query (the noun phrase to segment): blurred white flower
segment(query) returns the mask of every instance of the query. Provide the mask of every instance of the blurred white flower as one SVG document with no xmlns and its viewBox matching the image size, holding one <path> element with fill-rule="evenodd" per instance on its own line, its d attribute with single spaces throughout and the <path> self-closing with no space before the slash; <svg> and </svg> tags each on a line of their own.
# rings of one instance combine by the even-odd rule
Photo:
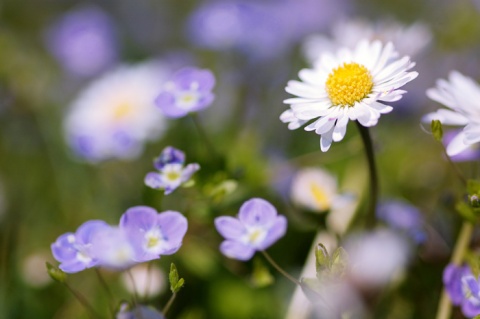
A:
<svg viewBox="0 0 480 319">
<path fill-rule="evenodd" d="M 442 79 L 438 79 L 436 88 L 427 89 L 427 97 L 446 106 L 449 109 L 440 109 L 434 112 L 425 115 L 422 120 L 428 123 L 434 120 L 439 120 L 443 125 L 465 126 L 455 137 L 451 139 L 446 148 L 446 151 L 449 156 L 457 155 L 466 150 L 472 145 L 480 142 L 480 85 L 470 78 L 463 75 L 456 71 L 452 71 L 449 76 L 449 81 Z"/>
<path fill-rule="evenodd" d="M 90 84 L 87 88 L 83 90 L 72 104 L 65 118 L 64 125 L 68 142 L 75 153 L 86 160 L 93 163 L 112 158 L 130 159 L 136 157 L 142 152 L 144 141 L 157 139 L 165 129 L 166 123 L 164 117 L 155 107 L 154 100 L 158 93 L 158 89 L 163 85 L 169 75 L 168 68 L 156 60 L 133 66 L 122 66 L 106 74 Z"/>
<path fill-rule="evenodd" d="M 401 275 L 408 263 L 410 255 L 410 247 L 408 243 L 407 238 L 395 232 L 386 230 L 377 230 L 371 233 L 366 233 L 353 235 L 347 239 L 345 246 L 349 256 L 350 264 L 350 270 L 349 277 L 356 286 L 368 288 L 368 287 L 375 288 L 384 285 L 394 280 L 396 277 Z"/>
<path fill-rule="evenodd" d="M 137 294 L 141 298 L 149 297 L 151 298 L 157 296 L 160 292 L 164 291 L 166 287 L 165 276 L 164 272 L 159 268 L 153 265 L 149 265 L 144 263 L 145 264 L 139 264 L 133 267 L 129 271 L 131 276 L 126 273 L 127 272 L 122 273 L 122 282 L 127 291 L 133 294 Z M 133 276 L 133 282 L 131 281 Z"/>
<path fill-rule="evenodd" d="M 294 204 L 315 212 L 325 212 L 331 209 L 338 197 L 338 187 L 336 178 L 334 176 L 324 169 L 311 167 L 312 168 L 304 168 L 300 170 L 294 175 L 291 186 L 291 199 Z"/>
<path fill-rule="evenodd" d="M 427 26 L 423 23 L 419 22 L 409 25 L 404 25 L 398 22 L 390 20 L 380 21 L 373 23 L 363 19 L 347 19 L 339 21 L 332 26 L 330 37 L 320 34 L 314 34 L 307 37 L 303 43 L 302 50 L 305 57 L 311 64 L 315 63 L 320 55 L 326 52 L 337 51 L 340 47 L 354 48 L 360 39 L 377 40 L 384 42 L 392 42 L 400 54 L 412 56 L 418 54 L 428 46 L 432 39 L 432 35 Z"/>
<path fill-rule="evenodd" d="M 31 254 L 25 257 L 22 263 L 21 272 L 22 277 L 24 282 L 29 285 L 35 288 L 39 288 L 43 287 L 53 281 L 46 270 L 45 265 L 46 261 L 52 261 L 51 254 L 47 251 L 39 251 Z"/>
</svg>

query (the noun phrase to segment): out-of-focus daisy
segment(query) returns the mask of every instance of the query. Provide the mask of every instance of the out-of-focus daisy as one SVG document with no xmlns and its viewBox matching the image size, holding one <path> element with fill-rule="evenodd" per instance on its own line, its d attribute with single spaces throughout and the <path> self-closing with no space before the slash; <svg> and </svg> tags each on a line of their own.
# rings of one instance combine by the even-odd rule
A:
<svg viewBox="0 0 480 319">
<path fill-rule="evenodd" d="M 291 188 L 291 198 L 294 204 L 315 212 L 325 212 L 329 210 L 335 202 L 335 200 L 338 196 L 338 187 L 336 178 L 327 171 L 320 168 L 315 168 L 304 168 L 298 171 L 293 178 Z"/>
<path fill-rule="evenodd" d="M 185 153 L 172 147 L 166 147 L 159 156 L 154 161 L 154 166 L 159 172 L 151 172 L 147 174 L 144 181 L 146 185 L 152 188 L 164 190 L 166 195 L 168 195 L 181 185 L 189 180 L 194 173 L 200 169 L 199 164 L 195 163 L 188 164 L 184 168 L 185 158 Z"/>
<path fill-rule="evenodd" d="M 427 89 L 427 96 L 431 99 L 444 105 L 450 109 L 440 109 L 435 112 L 429 113 L 423 117 L 423 122 L 430 122 L 433 120 L 439 120 L 443 125 L 465 126 L 447 145 L 446 151 L 449 156 L 453 156 L 462 152 L 474 144 L 480 142 L 480 105 L 478 101 L 480 101 L 480 86 L 472 79 L 463 75 L 456 71 L 452 71 L 449 76 L 449 81 L 442 79 L 438 79 L 436 88 Z"/>
<path fill-rule="evenodd" d="M 335 51 L 342 47 L 354 48 L 360 39 L 367 39 L 371 41 L 378 40 L 385 42 L 391 41 L 400 54 L 412 56 L 418 54 L 428 46 L 432 38 L 432 34 L 426 25 L 420 22 L 409 25 L 404 25 L 398 22 L 390 20 L 373 23 L 360 18 L 358 19 L 347 19 L 339 21 L 331 27 L 330 37 L 320 34 L 313 34 L 306 38 L 303 44 L 302 50 L 307 60 L 313 65 L 322 53 L 330 51 Z"/>
<path fill-rule="evenodd" d="M 398 89 L 417 77 L 418 72 L 408 72 L 415 64 L 411 62 L 409 57 L 397 58 L 397 53 L 391 43 L 384 45 L 379 41 L 370 42 L 362 41 L 352 50 L 343 48 L 335 55 L 324 53 L 314 69 L 304 69 L 299 72 L 300 81 L 290 80 L 286 88 L 287 92 L 297 97 L 283 101 L 291 107 L 280 115 L 281 122 L 288 123 L 288 128 L 292 130 L 298 128 L 312 120 L 315 120 L 306 126 L 305 130 L 312 131 L 321 136 L 320 143 L 321 150 L 325 152 L 329 149 L 333 141 L 338 142 L 344 138 L 349 120 L 357 120 L 361 125 L 368 127 L 376 125 L 381 115 L 393 111 L 392 107 L 381 102 L 389 103 L 400 100 L 405 91 Z"/>
<path fill-rule="evenodd" d="M 173 118 L 177 118 L 182 117 L 191 112 L 196 112 L 208 107 L 213 101 L 215 96 L 212 92 L 215 82 L 215 77 L 211 71 L 204 69 L 199 69 L 191 67 L 185 67 L 173 74 L 172 79 L 166 82 L 163 90 L 155 100 L 155 104 L 158 106 L 165 116 Z"/>
<path fill-rule="evenodd" d="M 47 32 L 47 46 L 52 53 L 66 70 L 72 74 L 80 76 L 92 76 L 105 69 L 116 62 L 118 53 L 116 37 L 112 22 L 108 16 L 98 8 L 91 6 L 79 8 L 67 13 L 56 21 L 54 23 Z"/>
<path fill-rule="evenodd" d="M 121 280 L 127 291 L 133 294 L 138 294 L 139 297 L 149 297 L 151 298 L 157 296 L 161 291 L 165 290 L 166 286 L 165 279 L 165 275 L 161 269 L 153 265 L 139 264 L 129 269 L 130 274 L 122 273 Z"/>
<path fill-rule="evenodd" d="M 84 90 L 80 94 L 72 104 L 65 119 L 64 124 L 68 143 L 79 156 L 90 162 L 97 162 L 112 158 L 119 158 L 123 159 L 134 158 L 142 152 L 144 141 L 157 139 L 166 127 L 164 116 L 156 109 L 154 102 L 158 89 L 165 81 L 169 74 L 167 67 L 159 62 L 149 62 L 134 66 L 122 66 L 108 73 L 92 83 Z"/>
</svg>

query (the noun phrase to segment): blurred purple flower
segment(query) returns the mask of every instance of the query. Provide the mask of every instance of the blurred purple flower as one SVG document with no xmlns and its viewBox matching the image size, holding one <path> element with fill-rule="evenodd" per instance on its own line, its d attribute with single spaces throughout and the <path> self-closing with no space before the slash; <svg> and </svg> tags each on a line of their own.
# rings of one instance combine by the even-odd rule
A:
<svg viewBox="0 0 480 319">
<path fill-rule="evenodd" d="M 122 215 L 120 222 L 120 228 L 124 230 L 131 243 L 134 248 L 135 254 L 134 258 L 136 262 L 142 262 L 160 258 L 161 255 L 170 255 L 178 251 L 182 244 L 183 237 L 184 237 L 188 227 L 187 219 L 180 212 L 170 211 L 159 213 L 154 209 L 146 206 L 137 206 L 129 209 Z"/>
<path fill-rule="evenodd" d="M 98 266 L 114 269 L 122 270 L 131 267 L 136 263 L 135 258 L 135 248 L 127 235 L 126 231 L 124 229 L 114 226 L 109 226 L 96 233 L 92 240 L 92 254 L 98 259 Z"/>
<path fill-rule="evenodd" d="M 165 196 L 171 193 L 178 187 L 189 180 L 194 173 L 200 169 L 200 166 L 196 163 L 187 164 L 184 168 L 185 157 L 184 153 L 181 151 L 172 147 L 166 147 L 159 156 L 154 161 L 154 166 L 159 172 L 149 172 L 145 177 L 144 181 L 147 186 L 156 189 L 163 189 L 165 192 Z"/>
<path fill-rule="evenodd" d="M 66 233 L 58 237 L 58 239 L 51 246 L 52 253 L 55 259 L 61 263 L 59 268 L 65 272 L 70 273 L 75 273 L 94 266 L 98 265 L 98 260 L 96 259 L 92 250 L 93 239 L 97 233 L 109 227 L 105 222 L 98 220 L 92 220 L 86 222 L 79 227 L 75 233 Z"/>
<path fill-rule="evenodd" d="M 473 275 L 469 267 L 467 266 L 458 266 L 450 263 L 445 269 L 443 275 L 443 281 L 446 290 L 452 302 L 452 304 L 461 306 L 462 312 L 466 317 L 471 318 L 480 314 L 480 283 Z"/>
<path fill-rule="evenodd" d="M 108 16 L 98 8 L 89 6 L 80 8 L 67 13 L 56 21 L 54 23 L 47 32 L 47 45 L 52 54 L 56 57 L 62 66 L 69 72 L 78 76 L 91 76 L 97 74 L 115 63 L 118 57 L 116 36 L 114 30 L 112 22 Z"/>
<path fill-rule="evenodd" d="M 421 212 L 414 206 L 399 200 L 390 200 L 380 204 L 377 209 L 377 217 L 392 228 L 406 232 L 416 243 L 421 243 L 425 241 L 427 236 L 425 231 L 423 228 L 423 217 Z"/>
<path fill-rule="evenodd" d="M 170 81 L 165 84 L 164 89 L 156 99 L 154 103 L 158 106 L 165 116 L 173 118 L 183 117 L 189 113 L 198 111 L 208 107 L 213 101 L 215 96 L 212 92 L 215 82 L 215 78 L 212 72 L 208 70 L 189 67 L 185 67 L 176 72 Z"/>
<path fill-rule="evenodd" d="M 287 226 L 287 221 L 285 217 L 277 214 L 275 207 L 265 200 L 258 198 L 252 198 L 244 203 L 241 207 L 237 218 L 226 216 L 220 216 L 215 219 L 215 225 L 217 230 L 226 240 L 221 243 L 220 250 L 224 255 L 231 258 L 245 261 L 251 259 L 256 251 L 262 251 L 269 247 L 285 234 Z"/>
</svg>

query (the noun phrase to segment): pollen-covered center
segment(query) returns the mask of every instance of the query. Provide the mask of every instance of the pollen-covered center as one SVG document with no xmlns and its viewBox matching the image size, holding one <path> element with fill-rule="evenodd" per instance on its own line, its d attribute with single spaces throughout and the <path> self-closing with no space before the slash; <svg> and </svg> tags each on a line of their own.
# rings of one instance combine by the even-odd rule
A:
<svg viewBox="0 0 480 319">
<path fill-rule="evenodd" d="M 352 107 L 356 102 L 360 101 L 364 98 L 371 92 L 373 85 L 373 80 L 372 76 L 367 68 L 360 64 L 353 62 L 351 63 L 345 63 L 341 66 L 333 70 L 329 75 L 326 82 L 326 90 L 333 105 L 339 105 Z"/>
</svg>

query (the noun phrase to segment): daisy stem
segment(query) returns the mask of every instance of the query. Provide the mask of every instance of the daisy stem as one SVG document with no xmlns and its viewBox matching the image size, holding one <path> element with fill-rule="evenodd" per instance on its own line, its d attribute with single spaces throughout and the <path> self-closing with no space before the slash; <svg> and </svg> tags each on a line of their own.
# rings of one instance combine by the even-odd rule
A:
<svg viewBox="0 0 480 319">
<path fill-rule="evenodd" d="M 370 189 L 370 193 L 369 204 L 367 213 L 368 213 L 366 221 L 368 226 L 372 227 L 375 223 L 376 217 L 375 213 L 378 199 L 378 177 L 376 167 L 373 145 L 369 132 L 368 128 L 363 126 L 357 121 L 356 122 L 365 148 L 365 152 L 367 159 L 369 171 Z"/>
<path fill-rule="evenodd" d="M 301 283 L 296 279 L 289 274 L 278 265 L 265 250 L 262 250 L 261 252 L 270 264 L 279 272 L 289 280 L 295 284 L 299 286 L 301 286 Z"/>
<path fill-rule="evenodd" d="M 473 225 L 465 220 L 462 225 L 459 235 L 452 254 L 451 263 L 455 265 L 461 265 L 464 256 L 472 235 L 473 231 Z M 442 291 L 442 293 L 437 311 L 436 319 L 449 319 L 450 317 L 452 304 L 448 295 L 445 288 Z"/>
</svg>

